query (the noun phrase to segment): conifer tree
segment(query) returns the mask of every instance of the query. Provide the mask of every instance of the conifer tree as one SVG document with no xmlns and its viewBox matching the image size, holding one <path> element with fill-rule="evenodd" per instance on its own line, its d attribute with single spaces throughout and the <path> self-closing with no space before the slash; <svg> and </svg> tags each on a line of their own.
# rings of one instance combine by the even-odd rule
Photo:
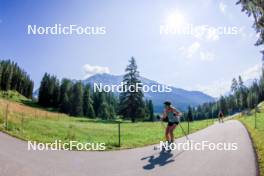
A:
<svg viewBox="0 0 264 176">
<path fill-rule="evenodd" d="M 70 114 L 71 105 L 70 100 L 70 96 L 73 84 L 71 80 L 67 79 L 63 79 L 60 87 L 60 92 L 59 105 L 59 109 L 62 113 L 63 112 L 67 114 Z"/>
<path fill-rule="evenodd" d="M 188 108 L 187 119 L 189 122 L 193 121 L 193 119 L 192 108 L 189 106 Z"/>
<path fill-rule="evenodd" d="M 90 94 L 90 86 L 88 85 L 86 85 L 84 89 L 83 102 L 83 115 L 90 118 L 95 118 L 95 115 L 93 107 L 92 103 L 93 104 Z"/>
<path fill-rule="evenodd" d="M 144 96 L 140 85 L 141 81 L 139 79 L 140 77 L 137 68 L 136 60 L 132 57 L 129 61 L 129 64 L 126 69 L 125 68 L 126 73 L 123 78 L 123 82 L 127 88 L 130 87 L 130 90 L 125 91 L 120 94 L 120 105 L 119 103 L 120 108 L 119 113 L 125 118 L 130 118 L 132 122 L 135 122 L 137 118 L 144 118 L 145 116 L 144 104 L 143 97 Z M 138 89 L 135 88 L 138 87 Z"/>
<path fill-rule="evenodd" d="M 52 106 L 48 103 L 50 103 L 49 97 L 50 99 L 49 92 L 49 83 L 50 75 L 47 73 L 45 73 L 43 77 L 40 85 L 39 92 L 38 103 L 43 106 L 50 106 L 48 105 Z"/>
<path fill-rule="evenodd" d="M 80 81 L 76 83 L 73 86 L 71 94 L 71 99 L 70 97 L 71 103 L 71 115 L 76 116 L 82 116 L 83 114 L 83 97 L 82 99 L 83 93 L 83 86 L 81 82 Z"/>
</svg>

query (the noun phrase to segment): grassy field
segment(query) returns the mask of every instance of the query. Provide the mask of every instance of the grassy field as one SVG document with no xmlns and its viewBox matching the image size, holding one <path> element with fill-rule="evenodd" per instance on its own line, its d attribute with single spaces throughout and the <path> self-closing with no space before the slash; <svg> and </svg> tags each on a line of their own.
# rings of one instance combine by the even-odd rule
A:
<svg viewBox="0 0 264 176">
<path fill-rule="evenodd" d="M 42 109 L 28 106 L 20 102 L 13 101 L 6 99 L 0 98 L 0 130 L 4 131 L 12 135 L 22 139 L 40 142 L 53 142 L 56 140 L 62 140 L 62 142 L 68 142 L 73 140 L 84 143 L 89 142 L 105 142 L 108 150 L 117 149 L 118 147 L 118 121 L 104 121 L 97 119 L 93 119 L 70 117 L 64 114 L 54 112 L 50 112 Z M 166 124 L 162 124 L 161 122 L 143 122 L 133 123 L 126 121 L 121 121 L 121 148 L 132 148 L 139 147 L 151 144 L 159 143 L 159 141 L 164 139 L 164 129 Z M 203 128 L 204 128 L 213 123 L 212 120 L 204 120 L 202 121 L 197 121 L 190 123 L 190 132 L 194 132 Z M 179 127 L 175 132 L 175 137 L 180 137 L 184 135 Z M 8 121 L 7 129 L 4 128 L 4 124 L 7 113 Z M 183 128 L 187 129 L 187 123 L 182 123 Z"/>
<path fill-rule="evenodd" d="M 256 124 L 257 124 L 257 128 L 255 128 L 255 116 L 253 112 L 252 115 L 248 116 L 245 116 L 238 118 L 247 128 L 250 133 L 253 140 L 254 146 L 257 152 L 259 165 L 260 169 L 260 176 L 264 176 L 264 103 L 263 103 L 259 105 L 260 113 L 257 113 Z"/>
</svg>

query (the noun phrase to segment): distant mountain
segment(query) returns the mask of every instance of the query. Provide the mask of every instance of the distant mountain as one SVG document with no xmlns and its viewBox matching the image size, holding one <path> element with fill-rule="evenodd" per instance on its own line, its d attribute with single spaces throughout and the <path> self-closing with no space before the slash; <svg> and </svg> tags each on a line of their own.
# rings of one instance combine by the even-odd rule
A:
<svg viewBox="0 0 264 176">
<path fill-rule="evenodd" d="M 197 91 L 188 91 L 183 89 L 172 87 L 171 86 L 172 90 L 171 92 L 147 92 L 144 94 L 145 98 L 150 99 L 153 101 L 154 107 L 155 112 L 161 112 L 163 108 L 163 102 L 167 100 L 171 101 L 175 107 L 179 108 L 181 110 L 186 110 L 189 105 L 192 106 L 196 106 L 203 103 L 215 101 L 216 100 L 212 97 L 201 92 Z M 88 83 L 92 85 L 93 88 L 94 83 L 98 83 L 96 84 L 102 83 L 102 85 L 119 85 L 122 81 L 124 76 L 120 75 L 115 75 L 107 74 L 103 73 L 105 74 L 98 74 L 94 75 L 83 81 L 84 85 Z M 162 86 L 163 85 L 155 81 L 142 77 L 140 77 L 141 82 L 145 85 L 151 86 L 152 85 L 158 85 Z"/>
</svg>

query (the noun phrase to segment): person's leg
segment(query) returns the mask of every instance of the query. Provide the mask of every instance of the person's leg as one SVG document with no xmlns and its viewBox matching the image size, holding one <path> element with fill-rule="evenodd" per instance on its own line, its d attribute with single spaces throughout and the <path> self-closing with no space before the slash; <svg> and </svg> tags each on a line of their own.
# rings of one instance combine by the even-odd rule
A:
<svg viewBox="0 0 264 176">
<path fill-rule="evenodd" d="M 165 130 L 165 135 L 166 141 L 168 144 L 169 146 L 170 139 L 170 135 L 169 130 L 170 132 L 170 127 L 168 124 Z M 167 149 L 166 147 L 162 147 L 163 152 L 164 150 L 168 150 Z M 167 145 L 167 144 L 166 143 L 166 145 Z"/>
<path fill-rule="evenodd" d="M 170 132 L 170 142 L 173 142 L 174 140 L 174 134 L 173 133 L 176 127 L 176 125 L 175 123 L 172 127 L 171 125 Z"/>
</svg>

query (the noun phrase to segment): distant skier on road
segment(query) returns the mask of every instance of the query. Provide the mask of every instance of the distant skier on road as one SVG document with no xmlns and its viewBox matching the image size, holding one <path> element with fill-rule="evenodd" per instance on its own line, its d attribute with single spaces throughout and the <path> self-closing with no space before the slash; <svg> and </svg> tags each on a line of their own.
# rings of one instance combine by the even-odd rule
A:
<svg viewBox="0 0 264 176">
<path fill-rule="evenodd" d="M 223 110 L 220 110 L 218 116 L 219 123 L 224 123 L 224 119 L 223 121 L 224 118 L 224 115 L 222 111 Z"/>
</svg>

